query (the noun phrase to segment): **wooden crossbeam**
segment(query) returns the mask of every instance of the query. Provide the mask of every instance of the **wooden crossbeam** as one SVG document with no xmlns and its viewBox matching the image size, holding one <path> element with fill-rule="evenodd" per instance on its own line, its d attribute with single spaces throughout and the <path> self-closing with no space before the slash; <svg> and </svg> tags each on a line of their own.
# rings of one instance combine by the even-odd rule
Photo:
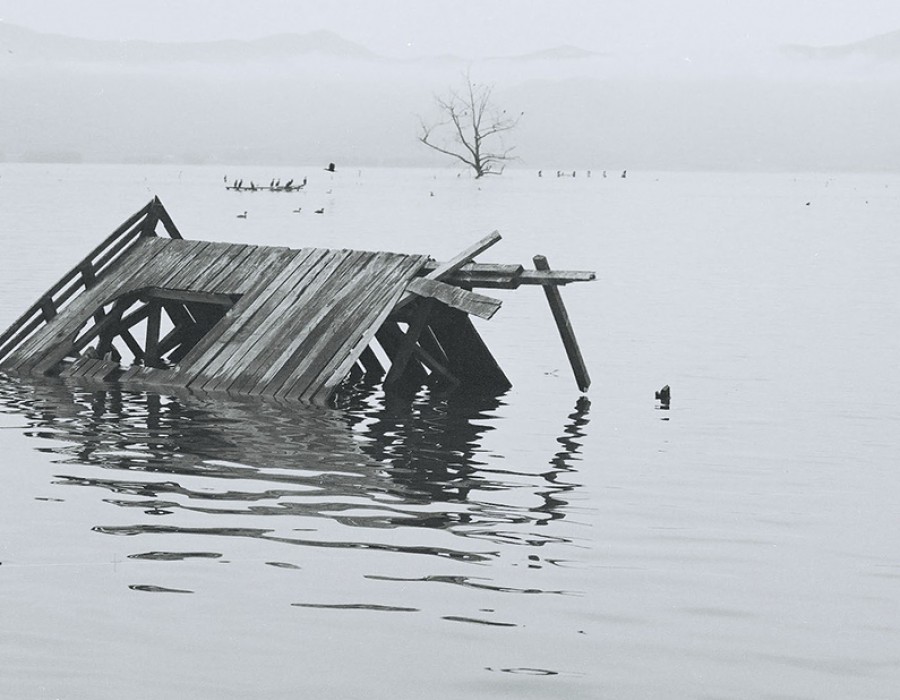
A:
<svg viewBox="0 0 900 700">
<path fill-rule="evenodd" d="M 138 292 L 139 296 L 144 299 L 171 300 L 187 303 L 195 302 L 219 306 L 231 307 L 235 302 L 235 295 L 178 289 L 144 288 Z"/>
<path fill-rule="evenodd" d="M 434 302 L 432 298 L 425 298 L 419 304 L 406 332 L 393 357 L 391 367 L 383 383 L 386 391 L 395 386 L 404 373 L 418 341 L 419 337 L 426 325 Z"/>
<path fill-rule="evenodd" d="M 471 288 L 515 289 L 523 285 L 564 285 L 575 282 L 594 281 L 597 273 L 590 271 L 550 270 L 526 270 L 520 265 L 507 265 L 470 262 L 441 279 L 446 283 Z M 422 268 L 427 272 L 435 270 L 438 264 L 431 260 Z"/>
<path fill-rule="evenodd" d="M 407 290 L 425 298 L 433 298 L 449 306 L 486 319 L 490 319 L 500 307 L 502 302 L 494 298 L 479 294 L 432 279 L 424 278 L 414 278 L 407 286 Z"/>
<path fill-rule="evenodd" d="M 440 280 L 451 274 L 470 261 L 476 256 L 499 241 L 501 237 L 500 233 L 496 230 L 462 251 L 448 261 L 439 264 L 424 277 L 429 280 Z M 406 292 L 394 307 L 395 312 L 417 297 L 411 292 Z"/>
</svg>

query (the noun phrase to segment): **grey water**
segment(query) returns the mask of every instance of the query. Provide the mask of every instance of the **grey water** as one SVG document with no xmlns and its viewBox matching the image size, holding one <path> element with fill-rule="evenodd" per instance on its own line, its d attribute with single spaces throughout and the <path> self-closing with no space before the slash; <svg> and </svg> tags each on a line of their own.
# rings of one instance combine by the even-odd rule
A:
<svg viewBox="0 0 900 700">
<path fill-rule="evenodd" d="M 894 174 L 610 172 L 556 179 L 554 170 L 521 169 L 478 181 L 451 170 L 295 167 L 1 165 L 0 170 L 0 326 L 5 327 L 119 223 L 158 194 L 187 239 L 426 253 L 443 260 L 497 228 L 504 239 L 478 259 L 526 264 L 542 253 L 554 268 L 596 270 L 598 281 L 561 288 L 594 383 L 585 396 L 578 391 L 540 288 L 499 291 L 502 311 L 478 328 L 514 386 L 501 396 L 392 398 L 378 391 L 347 395 L 333 409 L 189 394 L 165 394 L 0 376 L 0 697 L 9 698 L 527 698 L 893 698 L 900 686 L 900 410 L 897 399 L 900 342 L 900 177 Z M 300 193 L 228 193 L 223 181 L 304 178 L 310 184 Z M 672 404 L 664 411 L 653 393 L 670 384 Z"/>
</svg>

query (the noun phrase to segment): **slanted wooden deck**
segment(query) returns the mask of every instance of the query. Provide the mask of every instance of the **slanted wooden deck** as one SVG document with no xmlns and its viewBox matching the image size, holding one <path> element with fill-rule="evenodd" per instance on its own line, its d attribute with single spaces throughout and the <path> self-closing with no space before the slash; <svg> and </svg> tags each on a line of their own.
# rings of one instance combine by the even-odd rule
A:
<svg viewBox="0 0 900 700">
<path fill-rule="evenodd" d="M 443 264 L 422 255 L 313 248 L 294 249 L 185 240 L 156 197 L 88 255 L 0 335 L 0 368 L 9 372 L 40 376 L 57 375 L 88 382 L 113 380 L 137 387 L 181 386 L 211 393 L 253 394 L 326 403 L 347 378 L 382 381 L 386 390 L 413 391 L 427 383 L 449 388 L 505 389 L 510 385 L 469 319 L 469 314 L 490 318 L 500 306 L 500 301 L 471 291 L 472 287 L 514 288 L 522 284 L 541 284 L 558 295 L 557 285 L 594 278 L 591 272 L 526 271 L 520 266 L 477 265 L 471 259 L 501 238 L 495 232 Z M 589 380 L 582 359 L 570 354 L 580 387 L 586 391 Z M 559 326 L 568 348 L 575 335 Z M 555 312 L 565 313 L 561 300 L 550 300 Z M 157 236 L 157 223 L 162 223 L 167 238 Z M 126 354 L 132 356 L 130 367 L 123 364 Z"/>
</svg>

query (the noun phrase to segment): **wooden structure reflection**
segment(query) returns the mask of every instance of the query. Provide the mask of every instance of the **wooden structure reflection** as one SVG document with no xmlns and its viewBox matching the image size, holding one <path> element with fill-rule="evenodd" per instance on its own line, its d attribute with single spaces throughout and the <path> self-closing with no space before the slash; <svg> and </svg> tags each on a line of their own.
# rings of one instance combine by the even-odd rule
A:
<svg viewBox="0 0 900 700">
<path fill-rule="evenodd" d="M 502 397 L 455 397 L 443 400 L 365 402 L 338 410 L 278 404 L 265 400 L 204 400 L 189 392 L 179 396 L 113 390 L 88 392 L 71 389 L 62 383 L 29 383 L 7 379 L 0 381 L 0 407 L 27 420 L 26 435 L 53 441 L 38 448 L 56 454 L 61 462 L 99 467 L 94 473 L 60 467 L 53 483 L 101 489 L 107 502 L 155 517 L 123 533 L 97 526 L 115 534 L 172 531 L 185 532 L 179 512 L 207 515 L 203 532 L 280 539 L 269 530 L 247 529 L 243 515 L 326 517 L 356 528 L 420 527 L 445 529 L 464 537 L 477 531 L 480 540 L 511 528 L 525 528 L 524 540 L 538 541 L 543 535 L 530 529 L 566 517 L 567 493 L 577 488 L 577 461 L 590 405 L 582 399 L 564 424 L 557 454 L 532 473 L 524 467 L 512 472 L 500 469 L 480 447 L 486 433 L 497 428 L 493 413 L 502 406 Z M 512 489 L 526 489 L 538 506 L 499 505 L 493 494 Z M 476 554 L 462 550 L 439 554 L 466 558 Z M 286 542 L 332 546 L 320 542 L 287 538 Z M 400 545 L 367 543 L 392 549 Z"/>
</svg>

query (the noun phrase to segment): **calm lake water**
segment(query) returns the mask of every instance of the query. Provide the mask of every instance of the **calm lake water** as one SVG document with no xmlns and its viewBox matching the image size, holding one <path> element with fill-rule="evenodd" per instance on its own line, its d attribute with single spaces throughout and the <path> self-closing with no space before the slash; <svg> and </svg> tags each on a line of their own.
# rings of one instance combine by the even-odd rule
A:
<svg viewBox="0 0 900 700">
<path fill-rule="evenodd" d="M 892 174 L 758 174 L 634 173 L 557 178 L 522 170 L 478 183 L 453 171 L 239 167 L 2 165 L 0 169 L 0 327 L 5 327 L 119 223 L 158 194 L 186 238 L 426 253 L 443 260 L 497 228 L 505 239 L 478 259 L 527 264 L 540 252 L 557 268 L 597 270 L 598 281 L 562 288 L 594 384 L 585 398 L 578 392 L 540 288 L 501 292 L 502 311 L 478 327 L 515 387 L 499 398 L 395 401 L 378 394 L 350 397 L 337 409 L 127 391 L 93 392 L 73 386 L 0 377 L 0 697 L 17 699 L 228 698 L 895 698 L 900 687 L 900 370 L 900 176 Z M 262 181 L 310 178 L 307 190 L 295 194 L 225 192 L 225 178 Z M 659 410 L 653 393 L 666 383 L 672 387 L 671 410 Z"/>
</svg>

